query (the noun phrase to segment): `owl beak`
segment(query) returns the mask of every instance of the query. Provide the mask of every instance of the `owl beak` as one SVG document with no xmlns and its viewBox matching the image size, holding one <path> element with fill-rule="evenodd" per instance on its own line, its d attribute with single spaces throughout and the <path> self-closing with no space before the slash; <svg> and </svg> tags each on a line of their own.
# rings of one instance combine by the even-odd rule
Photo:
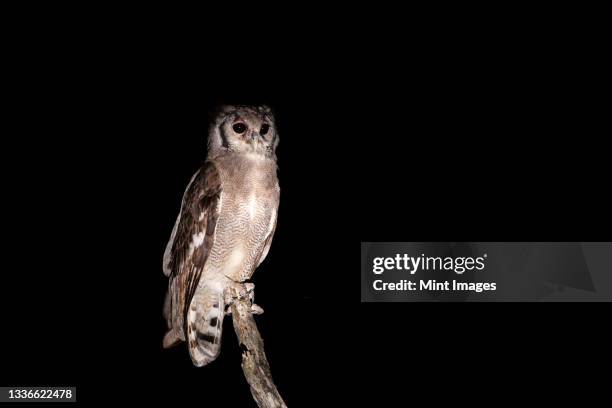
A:
<svg viewBox="0 0 612 408">
<path fill-rule="evenodd" d="M 256 139 L 258 135 L 257 132 L 253 131 L 251 134 L 252 141 L 253 140 L 255 140 Z"/>
</svg>

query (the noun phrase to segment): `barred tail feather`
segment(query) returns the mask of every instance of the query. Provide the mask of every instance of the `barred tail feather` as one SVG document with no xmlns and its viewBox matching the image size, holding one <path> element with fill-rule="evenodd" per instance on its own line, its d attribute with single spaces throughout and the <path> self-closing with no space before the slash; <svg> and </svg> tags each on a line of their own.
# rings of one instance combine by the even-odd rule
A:
<svg viewBox="0 0 612 408">
<path fill-rule="evenodd" d="M 189 351 L 194 364 L 199 367 L 206 365 L 216 359 L 220 351 L 223 318 L 224 316 L 224 305 L 222 292 L 215 288 L 206 286 L 198 289 L 191 303 L 187 316 L 186 326 Z"/>
</svg>

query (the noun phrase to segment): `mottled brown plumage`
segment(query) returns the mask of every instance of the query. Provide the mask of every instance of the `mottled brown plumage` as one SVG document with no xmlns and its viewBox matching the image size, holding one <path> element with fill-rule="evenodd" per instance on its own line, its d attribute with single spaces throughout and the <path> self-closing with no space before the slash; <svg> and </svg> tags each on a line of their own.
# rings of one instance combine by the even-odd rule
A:
<svg viewBox="0 0 612 408">
<path fill-rule="evenodd" d="M 214 232 L 219 212 L 217 206 L 221 191 L 221 180 L 214 164 L 207 161 L 202 168 L 195 174 L 184 195 L 180 212 L 173 234 L 172 243 L 165 268 L 170 274 L 170 287 L 174 288 L 178 286 L 182 289 L 172 291 L 173 296 L 172 304 L 176 305 L 173 315 L 166 311 L 170 327 L 183 327 L 185 324 L 188 306 L 192 299 L 200 279 L 205 264 L 213 244 Z M 193 236 L 204 233 L 203 245 L 193 247 Z"/>
</svg>

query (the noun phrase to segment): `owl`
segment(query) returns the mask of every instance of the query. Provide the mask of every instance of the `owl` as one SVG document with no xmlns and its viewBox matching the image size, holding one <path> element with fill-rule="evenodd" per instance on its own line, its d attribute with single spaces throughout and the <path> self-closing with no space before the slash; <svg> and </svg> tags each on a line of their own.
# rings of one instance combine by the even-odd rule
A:
<svg viewBox="0 0 612 408">
<path fill-rule="evenodd" d="M 181 207 L 163 258 L 163 272 L 170 279 L 164 306 L 164 315 L 169 329 L 162 340 L 165 349 L 185 340 L 194 365 L 203 366 L 214 360 L 220 352 L 222 325 L 228 301 L 223 297 L 226 290 L 233 282 L 243 282 L 251 278 L 255 270 L 267 256 L 276 227 L 280 191 L 277 175 L 276 150 L 279 140 L 272 112 L 267 106 L 225 106 L 220 109 L 209 130 L 207 159 L 192 178 L 183 196 Z"/>
</svg>

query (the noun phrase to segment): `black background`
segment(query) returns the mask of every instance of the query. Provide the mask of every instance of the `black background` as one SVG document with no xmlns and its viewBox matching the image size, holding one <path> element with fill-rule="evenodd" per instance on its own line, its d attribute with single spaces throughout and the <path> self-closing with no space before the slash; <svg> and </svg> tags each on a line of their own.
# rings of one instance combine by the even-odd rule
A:
<svg viewBox="0 0 612 408">
<path fill-rule="evenodd" d="M 607 317 L 600 305 L 551 305 L 359 304 L 357 250 L 359 241 L 605 240 L 609 235 L 606 161 L 597 75 L 598 55 L 564 41 L 541 48 L 528 40 L 517 46 L 503 40 L 473 48 L 455 47 L 445 40 L 419 51 L 402 52 L 401 44 L 373 44 L 367 58 L 361 47 L 322 50 L 268 43 L 252 58 L 232 46 L 227 59 L 216 54 L 216 44 L 198 49 L 156 36 L 149 46 L 135 40 L 94 39 L 81 45 L 70 31 L 58 38 L 35 35 L 14 48 L 16 53 L 9 116 L 14 120 L 6 132 L 12 144 L 4 150 L 3 173 L 7 188 L 5 278 L 2 288 L 2 383 L 8 385 L 77 385 L 80 404 L 103 400 L 205 402 L 218 399 L 230 406 L 253 406 L 241 369 L 238 344 L 227 319 L 221 357 L 205 369 L 192 367 L 186 348 L 161 349 L 164 324 L 161 313 L 165 284 L 160 262 L 187 182 L 204 159 L 208 111 L 220 102 L 267 103 L 275 108 L 281 140 L 278 151 L 281 203 L 277 232 L 268 258 L 254 276 L 256 299 L 266 312 L 257 318 L 277 386 L 289 406 L 320 406 L 326 398 L 388 407 L 421 395 L 435 400 L 445 393 L 478 400 L 492 393 L 516 398 L 552 379 L 557 389 L 575 390 L 575 375 L 587 376 L 609 338 L 601 321 Z"/>
</svg>

